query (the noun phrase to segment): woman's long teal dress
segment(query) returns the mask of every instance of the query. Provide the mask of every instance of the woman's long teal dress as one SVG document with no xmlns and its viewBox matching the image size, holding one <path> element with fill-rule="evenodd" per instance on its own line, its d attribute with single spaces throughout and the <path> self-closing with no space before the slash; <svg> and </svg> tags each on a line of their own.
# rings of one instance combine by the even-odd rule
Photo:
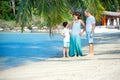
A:
<svg viewBox="0 0 120 80">
<path fill-rule="evenodd" d="M 69 52 L 69 56 L 72 57 L 76 55 L 76 56 L 81 55 L 79 56 L 83 56 L 81 44 L 81 38 L 80 34 L 81 30 L 81 25 L 80 21 L 73 21 L 73 23 L 70 36 L 70 43 Z"/>
</svg>

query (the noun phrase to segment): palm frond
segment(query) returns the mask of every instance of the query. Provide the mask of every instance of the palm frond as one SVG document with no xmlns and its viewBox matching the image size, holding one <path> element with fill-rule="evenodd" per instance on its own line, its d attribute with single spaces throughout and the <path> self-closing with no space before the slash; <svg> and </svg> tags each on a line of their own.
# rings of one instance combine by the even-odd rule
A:
<svg viewBox="0 0 120 80">
<path fill-rule="evenodd" d="M 110 10 L 115 8 L 119 8 L 119 5 L 120 1 L 118 0 L 21 0 L 21 3 L 18 10 L 17 15 L 17 21 L 22 28 L 22 32 L 23 31 L 25 26 L 32 20 L 32 16 L 34 12 L 33 11 L 39 12 L 36 14 L 39 15 L 40 19 L 40 24 L 48 26 L 50 30 L 50 34 L 51 32 L 53 27 L 57 25 L 58 24 L 59 24 L 64 21 L 68 21 L 72 19 L 71 17 L 71 13 L 75 10 L 80 9 L 78 10 L 83 10 L 88 9 L 93 13 L 97 20 L 99 20 L 101 16 L 102 11 L 107 10 L 105 9 Z"/>
<path fill-rule="evenodd" d="M 17 13 L 18 13 L 17 16 L 17 24 L 18 22 L 21 27 L 21 31 L 23 32 L 24 28 L 26 25 L 27 24 L 29 24 L 29 22 L 32 18 L 32 9 L 31 11 L 32 5 L 32 0 L 22 0 L 22 1 Z"/>
</svg>

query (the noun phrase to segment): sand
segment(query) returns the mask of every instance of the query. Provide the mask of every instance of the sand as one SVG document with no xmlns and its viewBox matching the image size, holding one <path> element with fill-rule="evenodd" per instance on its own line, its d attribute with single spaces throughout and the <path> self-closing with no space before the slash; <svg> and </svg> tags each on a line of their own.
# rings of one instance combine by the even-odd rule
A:
<svg viewBox="0 0 120 80">
<path fill-rule="evenodd" d="M 120 71 L 120 30 L 115 29 L 97 28 L 96 29 L 95 39 L 96 37 L 95 44 L 95 55 L 93 56 L 88 57 L 84 56 L 82 57 L 64 58 L 53 58 L 47 59 L 43 61 L 35 62 L 31 62 L 27 63 L 27 64 L 12 68 L 1 71 L 0 72 L 0 80 L 120 80 L 120 75 L 119 77 Z M 83 51 L 86 55 L 88 52 L 88 48 L 87 46 L 83 48 Z"/>
</svg>

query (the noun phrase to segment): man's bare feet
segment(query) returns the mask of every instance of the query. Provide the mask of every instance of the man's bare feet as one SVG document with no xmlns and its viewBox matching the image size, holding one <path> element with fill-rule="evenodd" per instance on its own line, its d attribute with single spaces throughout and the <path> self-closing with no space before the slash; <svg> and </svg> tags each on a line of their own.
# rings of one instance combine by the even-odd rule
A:
<svg viewBox="0 0 120 80">
<path fill-rule="evenodd" d="M 90 57 L 94 56 L 94 54 L 89 54 L 85 57 Z"/>
</svg>

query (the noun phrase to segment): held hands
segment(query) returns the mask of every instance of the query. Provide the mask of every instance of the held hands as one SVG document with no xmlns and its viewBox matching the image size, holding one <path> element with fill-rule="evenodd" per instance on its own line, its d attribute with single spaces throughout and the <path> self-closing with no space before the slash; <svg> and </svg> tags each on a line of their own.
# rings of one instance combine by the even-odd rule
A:
<svg viewBox="0 0 120 80">
<path fill-rule="evenodd" d="M 65 38 L 65 34 L 62 34 L 63 38 Z"/>
<path fill-rule="evenodd" d="M 91 39 L 93 37 L 94 33 L 92 31 L 90 34 Z"/>
<path fill-rule="evenodd" d="M 91 39 L 94 35 L 94 32 L 91 32 L 90 35 Z M 79 34 L 81 37 L 84 33 L 85 32 L 80 32 Z"/>
<path fill-rule="evenodd" d="M 64 39 L 65 38 L 65 34 L 63 33 L 61 33 L 61 35 Z"/>
<path fill-rule="evenodd" d="M 79 35 L 82 36 L 84 32 L 80 32 Z"/>
</svg>

